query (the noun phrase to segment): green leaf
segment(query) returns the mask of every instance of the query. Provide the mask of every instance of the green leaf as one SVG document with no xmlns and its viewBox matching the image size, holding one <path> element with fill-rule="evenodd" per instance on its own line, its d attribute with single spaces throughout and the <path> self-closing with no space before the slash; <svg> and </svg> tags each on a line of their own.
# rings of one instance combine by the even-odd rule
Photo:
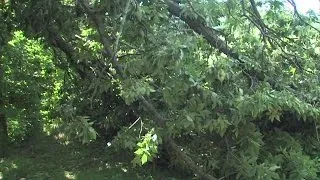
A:
<svg viewBox="0 0 320 180">
<path fill-rule="evenodd" d="M 147 162 L 148 158 L 147 154 L 143 154 L 141 158 L 141 164 L 143 165 Z"/>
<path fill-rule="evenodd" d="M 270 167 L 269 166 L 269 170 L 273 171 L 277 171 L 276 170 L 281 168 L 281 166 L 274 165 Z"/>
<path fill-rule="evenodd" d="M 276 119 L 278 121 L 280 121 L 281 112 L 280 114 L 279 110 L 273 109 L 272 109 L 267 113 L 271 122 L 272 122 Z"/>
<path fill-rule="evenodd" d="M 221 83 L 222 82 L 225 80 L 226 76 L 226 74 L 224 70 L 222 69 L 221 68 L 218 72 L 218 79 Z"/>
<path fill-rule="evenodd" d="M 141 149 L 136 150 L 134 153 L 138 155 L 142 155 L 144 153 L 143 149 L 139 148 Z"/>
</svg>

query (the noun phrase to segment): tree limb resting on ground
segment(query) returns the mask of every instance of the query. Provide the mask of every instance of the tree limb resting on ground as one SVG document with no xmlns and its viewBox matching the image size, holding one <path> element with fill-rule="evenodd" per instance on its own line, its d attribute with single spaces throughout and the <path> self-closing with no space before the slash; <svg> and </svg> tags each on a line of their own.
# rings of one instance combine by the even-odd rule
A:
<svg viewBox="0 0 320 180">
<path fill-rule="evenodd" d="M 121 69 L 120 65 L 118 62 L 117 56 L 117 52 L 113 52 L 113 51 L 110 44 L 107 40 L 108 39 L 103 32 L 104 32 L 103 23 L 99 18 L 95 16 L 95 15 L 91 9 L 85 2 L 84 0 L 79 0 L 80 3 L 82 7 L 88 15 L 89 17 L 94 23 L 95 24 L 103 44 L 104 50 L 107 53 L 102 54 L 107 58 L 111 58 L 112 62 L 121 78 L 126 78 L 125 75 Z M 193 162 L 193 160 L 183 152 L 181 152 L 179 146 L 175 143 L 173 139 L 168 136 L 163 138 L 166 145 L 170 149 L 174 151 L 183 162 L 187 163 L 188 166 L 190 171 L 193 172 L 201 177 L 201 179 L 211 180 L 215 180 L 217 179 L 211 176 L 212 175 L 207 174 Z M 160 127 L 165 127 L 165 124 L 166 118 L 162 117 L 158 112 L 152 103 L 147 100 L 143 95 L 140 99 L 140 100 L 144 106 L 148 109 L 149 112 L 154 115 L 154 120 L 156 124 Z M 130 0 L 128 0 L 128 3 L 130 3 Z"/>
</svg>

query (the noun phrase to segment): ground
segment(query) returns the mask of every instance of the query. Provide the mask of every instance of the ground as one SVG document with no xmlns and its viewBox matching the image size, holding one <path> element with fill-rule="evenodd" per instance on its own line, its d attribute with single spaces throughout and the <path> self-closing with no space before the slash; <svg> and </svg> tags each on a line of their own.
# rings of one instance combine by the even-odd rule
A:
<svg viewBox="0 0 320 180">
<path fill-rule="evenodd" d="M 7 158 L 0 159 L 0 179 L 25 180 L 44 180 L 42 179 L 51 180 L 67 179 L 88 180 L 86 179 L 95 180 L 105 179 L 112 180 L 141 179 L 146 180 L 165 180 L 184 179 L 171 169 L 167 167 L 163 168 L 150 164 L 144 167 L 133 167 L 130 161 L 133 158 L 131 153 L 125 152 L 115 152 L 112 147 L 107 147 L 100 141 L 86 145 L 75 143 L 70 143 L 67 145 L 53 137 L 44 135 L 31 142 L 23 143 L 19 146 L 15 146 L 10 149 L 10 153 Z"/>
</svg>

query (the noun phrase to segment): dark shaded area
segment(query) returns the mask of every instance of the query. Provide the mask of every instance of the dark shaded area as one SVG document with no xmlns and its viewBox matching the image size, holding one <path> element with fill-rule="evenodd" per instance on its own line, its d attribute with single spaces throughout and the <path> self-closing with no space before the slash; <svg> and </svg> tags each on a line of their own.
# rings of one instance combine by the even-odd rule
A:
<svg viewBox="0 0 320 180">
<path fill-rule="evenodd" d="M 112 146 L 103 148 L 105 142 L 99 141 L 88 145 L 84 145 L 72 142 L 67 145 L 63 139 L 57 140 L 53 137 L 43 135 L 42 137 L 38 137 L 36 144 L 24 143 L 19 146 L 11 147 L 8 157 L 0 160 L 0 173 L 1 171 L 4 179 L 18 179 L 22 178 L 31 179 L 112 179 L 116 180 L 121 179 L 188 179 L 188 177 L 184 177 L 164 166 L 160 167 L 156 166 L 156 164 L 150 164 L 144 167 L 138 167 L 134 168 L 130 162 L 133 158 L 132 153 L 123 151 L 116 151 Z"/>
<path fill-rule="evenodd" d="M 4 92 L 3 79 L 4 77 L 3 66 L 1 62 L 0 67 L 0 157 L 4 157 L 6 153 L 6 149 L 8 142 L 8 134 L 7 121 L 6 116 L 3 111 L 5 106 L 4 97 Z"/>
<path fill-rule="evenodd" d="M 0 157 L 4 157 L 5 156 L 7 152 L 6 151 L 8 144 L 8 133 L 7 126 L 6 117 L 4 113 L 0 113 Z"/>
</svg>

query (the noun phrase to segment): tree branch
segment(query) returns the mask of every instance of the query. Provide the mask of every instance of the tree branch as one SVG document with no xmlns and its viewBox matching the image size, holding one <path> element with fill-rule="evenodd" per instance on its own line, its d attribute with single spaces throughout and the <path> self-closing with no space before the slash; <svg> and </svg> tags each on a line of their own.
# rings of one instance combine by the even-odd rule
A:
<svg viewBox="0 0 320 180">
<path fill-rule="evenodd" d="M 168 7 L 169 12 L 173 15 L 180 18 L 182 20 L 187 24 L 196 32 L 199 34 L 203 35 L 206 40 L 208 41 L 211 46 L 216 48 L 217 49 L 221 52 L 237 60 L 241 61 L 239 57 L 239 54 L 235 52 L 232 48 L 229 47 L 225 41 L 221 40 L 218 34 L 216 34 L 216 31 L 210 27 L 203 23 L 203 19 L 199 17 L 195 18 L 183 12 L 183 9 L 176 3 L 170 0 L 165 0 L 166 3 Z"/>
<path fill-rule="evenodd" d="M 51 28 L 47 28 L 47 30 L 49 34 L 48 41 L 55 47 L 59 48 L 67 57 L 72 65 L 72 67 L 76 69 L 76 71 L 80 76 L 83 80 L 89 74 L 87 74 L 90 70 L 90 68 L 89 68 L 82 63 L 77 63 L 77 59 L 78 60 L 75 56 L 76 52 L 72 45 L 65 41 L 60 34 L 55 31 L 55 30 Z"/>
<path fill-rule="evenodd" d="M 107 42 L 107 39 L 103 33 L 104 31 L 102 24 L 102 21 L 100 21 L 89 7 L 87 4 L 85 4 L 84 0 L 79 0 L 81 4 L 91 20 L 95 23 L 97 29 L 100 37 L 102 41 L 105 53 L 103 55 L 107 58 L 112 58 L 112 63 L 115 67 L 118 73 L 122 79 L 126 79 L 126 77 L 122 70 L 122 69 L 119 63 L 118 64 L 117 52 L 113 52 L 112 50 L 109 42 Z M 185 153 L 180 151 L 179 147 L 173 140 L 173 139 L 168 136 L 165 136 L 164 139 L 166 145 L 182 158 L 189 166 L 189 170 L 190 170 L 196 174 L 198 174 L 202 179 L 211 180 L 216 180 L 216 178 L 215 178 L 210 175 L 203 172 L 201 168 L 197 167 L 197 166 Z M 143 95 L 140 99 L 140 100 L 145 107 L 146 107 L 150 114 L 153 114 L 155 123 L 160 127 L 165 127 L 166 118 L 162 117 L 152 103 L 147 100 Z M 132 0 L 127 0 L 129 1 L 128 3 Z M 125 18 L 127 17 L 122 17 Z"/>
</svg>

